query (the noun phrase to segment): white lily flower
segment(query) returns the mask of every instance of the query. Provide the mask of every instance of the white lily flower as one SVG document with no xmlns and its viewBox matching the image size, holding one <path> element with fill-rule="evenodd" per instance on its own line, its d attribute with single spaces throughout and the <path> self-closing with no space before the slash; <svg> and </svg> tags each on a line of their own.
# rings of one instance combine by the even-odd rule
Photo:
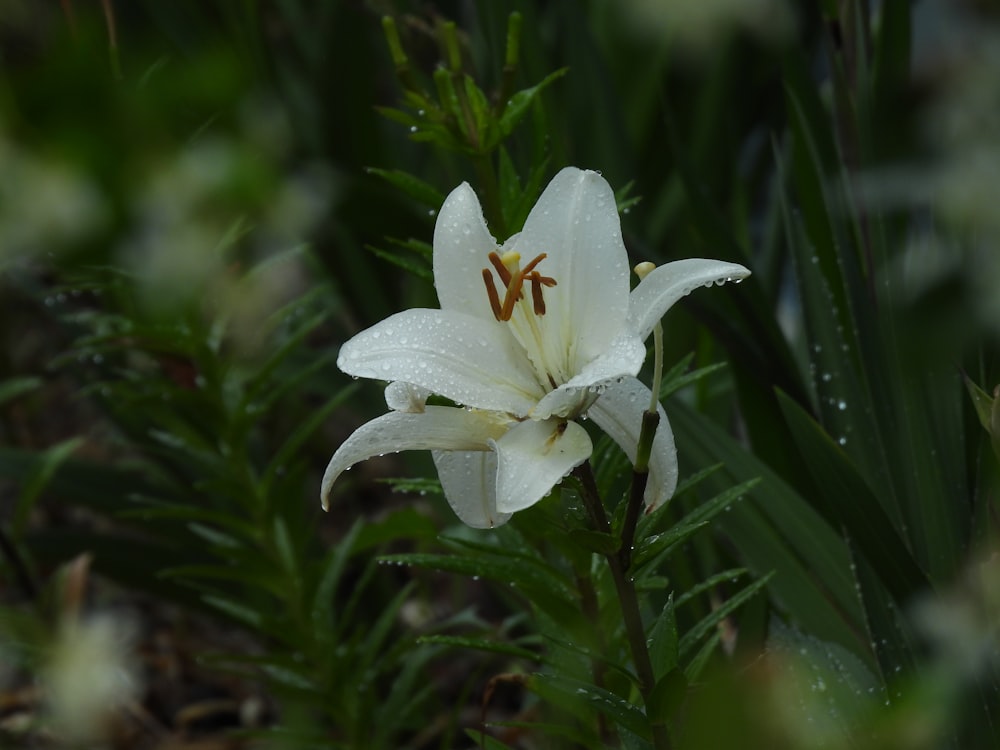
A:
<svg viewBox="0 0 1000 750">
<path fill-rule="evenodd" d="M 487 228 L 479 201 L 466 182 L 449 194 L 439 213 L 434 234 L 433 271 L 441 309 L 414 309 L 397 313 L 345 342 L 338 357 L 338 367 L 350 375 L 391 381 L 385 396 L 392 411 L 360 427 L 334 454 L 324 474 L 321 495 L 325 507 L 332 484 L 351 465 L 376 455 L 410 449 L 431 449 L 446 498 L 461 520 L 472 527 L 494 527 L 543 498 L 567 473 L 590 457 L 593 447 L 587 431 L 573 419 L 589 415 L 634 461 L 643 411 L 650 402 L 650 391 L 635 378 L 646 356 L 644 340 L 671 304 L 697 287 L 739 280 L 750 274 L 742 265 L 697 258 L 670 263 L 653 271 L 630 293 L 628 263 L 613 191 L 599 173 L 567 167 L 551 181 L 528 216 L 523 229 L 499 247 Z M 671 429 L 661 407 L 659 427 L 654 440 L 645 503 L 652 509 L 669 498 L 677 484 L 677 464 Z M 425 405 L 432 392 L 458 403 L 458 407 Z"/>
</svg>

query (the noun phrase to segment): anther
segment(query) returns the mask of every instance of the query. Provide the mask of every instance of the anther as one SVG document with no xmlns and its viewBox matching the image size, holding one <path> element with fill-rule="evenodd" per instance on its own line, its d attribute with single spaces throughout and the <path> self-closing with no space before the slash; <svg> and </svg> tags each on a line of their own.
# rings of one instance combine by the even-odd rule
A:
<svg viewBox="0 0 1000 750">
<path fill-rule="evenodd" d="M 532 281 L 531 285 L 533 306 L 533 310 L 536 315 L 543 315 L 545 312 L 545 305 L 542 290 L 542 285 L 539 280 L 533 274 L 531 281 Z"/>
<path fill-rule="evenodd" d="M 495 252 L 488 253 L 488 260 L 504 284 L 505 292 L 502 303 L 497 288 L 489 268 L 483 269 L 482 273 L 491 309 L 497 321 L 507 321 L 511 319 L 515 303 L 524 297 L 523 288 L 526 280 L 531 286 L 533 310 L 536 315 L 544 315 L 545 307 L 542 287 L 553 287 L 558 282 L 553 278 L 545 276 L 533 269 L 548 256 L 544 253 L 539 254 L 523 268 L 518 268 L 520 257 L 518 253 L 511 251 L 501 256 Z"/>
<path fill-rule="evenodd" d="M 496 270 L 501 280 L 505 287 L 509 287 L 512 278 L 510 272 L 503 262 L 498 254 L 494 251 L 489 253 L 488 258 L 490 262 Z M 488 269 L 484 269 L 484 274 L 489 271 Z"/>
<path fill-rule="evenodd" d="M 501 305 L 495 283 L 492 275 L 489 269 L 483 268 L 482 273 L 483 279 L 486 286 L 487 294 L 493 314 L 498 321 L 502 321 L 501 314 Z"/>
</svg>

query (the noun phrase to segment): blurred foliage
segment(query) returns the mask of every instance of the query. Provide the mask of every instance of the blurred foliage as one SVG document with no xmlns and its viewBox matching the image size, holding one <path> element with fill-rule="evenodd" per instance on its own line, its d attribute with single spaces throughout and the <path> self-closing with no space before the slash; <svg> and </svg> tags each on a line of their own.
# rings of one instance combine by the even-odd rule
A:
<svg viewBox="0 0 1000 750">
<path fill-rule="evenodd" d="M 282 710 L 264 734 L 275 747 L 468 747 L 484 711 L 491 747 L 601 747 L 617 725 L 623 747 L 647 747 L 648 718 L 639 707 L 597 531 L 587 533 L 572 485 L 495 533 L 452 527 L 431 482 L 401 488 L 423 492 L 400 502 L 369 481 L 356 481 L 326 522 L 318 518 L 319 469 L 350 428 L 382 409 L 377 389 L 356 387 L 334 369 L 337 343 L 401 307 L 436 304 L 426 271 L 435 212 L 447 190 L 467 179 L 484 198 L 497 237 L 514 233 L 548 177 L 567 163 L 596 169 L 640 201 L 619 198 L 633 261 L 705 256 L 745 263 L 755 276 L 723 295 L 686 298 L 666 329 L 667 359 L 678 363 L 663 394 L 687 479 L 669 508 L 642 521 L 635 568 L 665 713 L 678 747 L 996 747 L 1000 698 L 996 598 L 1000 241 L 991 185 L 997 173 L 1000 18 L 988 3 L 907 2 L 465 2 L 345 1 L 58 3 L 0 0 L 0 523 L 3 659 L 39 671 L 60 634 L 54 571 L 87 552 L 100 576 L 248 632 L 260 648 L 203 655 L 215 667 L 266 680 Z M 612 505 L 625 491 L 626 461 L 604 444 L 594 458 L 599 486 Z M 387 459 L 378 474 L 420 474 L 429 464 Z M 426 568 L 483 580 L 440 578 Z"/>
</svg>

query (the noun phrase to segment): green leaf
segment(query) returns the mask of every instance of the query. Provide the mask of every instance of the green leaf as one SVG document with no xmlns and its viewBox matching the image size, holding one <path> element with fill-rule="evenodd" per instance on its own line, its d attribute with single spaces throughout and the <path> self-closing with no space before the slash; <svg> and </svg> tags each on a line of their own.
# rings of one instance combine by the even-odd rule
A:
<svg viewBox="0 0 1000 750">
<path fill-rule="evenodd" d="M 551 84 L 568 72 L 568 68 L 562 68 L 546 76 L 541 82 L 534 86 L 517 92 L 511 97 L 505 110 L 499 121 L 499 138 L 505 138 L 511 134 L 517 125 L 527 113 L 534 100 Z"/>
<path fill-rule="evenodd" d="M 477 578 L 484 578 L 516 589 L 536 607 L 569 631 L 583 638 L 586 634 L 578 598 L 564 578 L 544 564 L 525 555 L 507 555 L 480 551 L 475 555 L 446 555 L 426 553 L 419 553 L 388 555 L 377 558 L 385 564 L 410 565 Z M 470 548 L 477 549 L 476 545 L 469 544 Z M 460 540 L 447 540 L 453 544 Z"/>
<path fill-rule="evenodd" d="M 717 626 L 720 622 L 734 612 L 751 598 L 763 589 L 774 575 L 773 572 L 751 584 L 732 597 L 728 599 L 684 634 L 681 639 L 678 646 L 680 658 L 683 658 L 697 643 L 701 639 Z"/>
<path fill-rule="evenodd" d="M 598 710 L 622 727 L 647 740 L 652 736 L 647 718 L 641 709 L 615 694 L 590 684 L 558 675 L 540 673 L 531 675 L 527 682 L 528 688 L 542 697 L 575 707 L 577 713 Z"/>
<path fill-rule="evenodd" d="M 429 282 L 433 282 L 433 273 L 426 263 L 420 262 L 392 251 L 383 249 L 372 245 L 366 245 L 365 247 L 376 256 L 410 273 L 419 278 Z"/>
<path fill-rule="evenodd" d="M 211 594 L 201 597 L 204 603 L 230 617 L 258 631 L 263 630 L 264 622 L 262 615 L 250 607 L 224 596 Z"/>
<path fill-rule="evenodd" d="M 963 379 L 981 425 L 987 432 L 991 432 L 992 427 L 995 397 L 990 395 L 967 376 L 963 372 Z"/>
<path fill-rule="evenodd" d="M 82 437 L 75 437 L 57 444 L 38 454 L 31 465 L 30 473 L 24 478 L 13 514 L 12 532 L 16 538 L 21 535 L 36 502 L 58 471 L 85 441 Z"/>
<path fill-rule="evenodd" d="M 868 642 L 863 633 L 863 616 L 850 572 L 850 555 L 844 541 L 802 497 L 767 465 L 747 451 L 716 424 L 677 399 L 672 399 L 668 409 L 681 459 L 695 465 L 706 465 L 722 461 L 725 467 L 705 482 L 723 489 L 736 482 L 759 477 L 762 482 L 750 492 L 749 500 L 733 506 L 733 511 L 718 517 L 719 528 L 730 540 L 747 566 L 759 575 L 775 570 L 782 572 L 770 582 L 771 595 L 775 603 L 810 631 L 827 640 L 839 642 L 854 648 L 862 648 Z"/>
<path fill-rule="evenodd" d="M 662 401 L 677 391 L 686 386 L 698 382 L 713 373 L 726 368 L 728 363 L 723 362 L 719 362 L 700 368 L 688 373 L 676 374 L 672 371 L 663 379 L 660 391 L 660 400 Z"/>
<path fill-rule="evenodd" d="M 649 655 L 655 677 L 658 681 L 674 669 L 678 663 L 678 635 L 674 602 L 671 594 L 654 624 L 649 637 Z"/>
<path fill-rule="evenodd" d="M 43 383 L 42 378 L 32 377 L 18 377 L 16 378 L 10 378 L 0 383 L 0 406 L 23 395 L 39 388 Z"/>
<path fill-rule="evenodd" d="M 445 196 L 430 184 L 410 173 L 396 169 L 391 170 L 369 167 L 366 171 L 371 174 L 377 175 L 396 187 L 403 192 L 427 207 L 436 210 L 440 208 L 444 201 Z"/>
<path fill-rule="evenodd" d="M 592 552 L 603 555 L 616 554 L 621 544 L 620 537 L 607 533 L 599 532 L 587 529 L 574 528 L 570 530 L 569 535 L 572 542 Z"/>
<path fill-rule="evenodd" d="M 475 742 L 475 747 L 482 748 L 486 750 L 513 750 L 510 746 L 503 743 L 482 731 L 466 728 L 464 731 L 466 736 Z"/>
<path fill-rule="evenodd" d="M 439 530 L 432 520 L 413 507 L 407 507 L 389 514 L 378 521 L 367 522 L 358 534 L 355 543 L 355 551 L 359 552 L 380 546 L 384 544 L 407 539 L 433 539 L 438 536 Z"/>
<path fill-rule="evenodd" d="M 927 576 L 916 562 L 880 504 L 854 466 L 831 438 L 794 401 L 778 391 L 779 402 L 788 424 L 796 438 L 800 454 L 814 477 L 821 494 L 823 512 L 833 525 L 843 529 L 862 555 L 873 564 L 890 592 L 902 603 L 929 586 Z"/>
<path fill-rule="evenodd" d="M 680 524 L 674 526 L 666 532 L 646 537 L 636 546 L 632 561 L 632 569 L 636 575 L 640 575 L 642 570 L 648 563 L 653 562 L 657 563 L 661 561 L 660 555 L 674 548 L 685 541 L 690 537 L 709 525 L 708 520 L 696 523 Z M 655 569 L 658 565 L 651 566 Z"/>
<path fill-rule="evenodd" d="M 647 705 L 649 714 L 658 717 L 669 717 L 674 715 L 678 707 L 683 703 L 689 688 L 689 682 L 685 672 L 675 667 L 659 678 L 650 694 Z M 700 672 L 700 665 L 695 668 Z M 713 649 L 715 644 L 711 642 Z"/>
<path fill-rule="evenodd" d="M 282 468 L 286 467 L 313 433 L 326 421 L 330 414 L 342 405 L 360 388 L 360 384 L 350 383 L 339 391 L 323 405 L 312 411 L 307 419 L 296 427 L 294 431 L 286 438 L 270 462 L 260 482 L 263 488 L 262 494 L 266 495 L 269 488 Z"/>
<path fill-rule="evenodd" d="M 315 628 L 320 629 L 332 627 L 334 616 L 334 596 L 340 584 L 347 561 L 353 555 L 356 540 L 364 528 L 363 521 L 357 520 L 345 534 L 327 553 L 322 564 L 312 599 L 311 616 Z"/>
<path fill-rule="evenodd" d="M 539 655 L 527 649 L 521 648 L 512 644 L 483 638 L 475 638 L 445 635 L 430 635 L 418 637 L 418 643 L 427 644 L 433 644 L 500 654 L 536 662 L 541 660 Z"/>
</svg>

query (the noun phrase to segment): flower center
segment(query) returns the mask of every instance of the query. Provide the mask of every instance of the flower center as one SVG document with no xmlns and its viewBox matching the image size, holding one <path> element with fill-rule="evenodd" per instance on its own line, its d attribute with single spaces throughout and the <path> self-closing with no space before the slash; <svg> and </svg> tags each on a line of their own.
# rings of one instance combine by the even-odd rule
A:
<svg viewBox="0 0 1000 750">
<path fill-rule="evenodd" d="M 534 268 L 547 257 L 546 253 L 541 253 L 533 259 L 523 268 L 519 267 L 520 255 L 512 250 L 501 256 L 495 252 L 489 253 L 488 258 L 505 289 L 502 301 L 490 268 L 485 268 L 481 271 L 493 314 L 498 321 L 510 321 L 517 302 L 524 298 L 523 290 L 526 283 L 530 285 L 533 313 L 538 316 L 545 315 L 545 304 L 543 294 L 543 287 L 554 287 L 557 283 L 554 279 L 543 275 Z"/>
</svg>

